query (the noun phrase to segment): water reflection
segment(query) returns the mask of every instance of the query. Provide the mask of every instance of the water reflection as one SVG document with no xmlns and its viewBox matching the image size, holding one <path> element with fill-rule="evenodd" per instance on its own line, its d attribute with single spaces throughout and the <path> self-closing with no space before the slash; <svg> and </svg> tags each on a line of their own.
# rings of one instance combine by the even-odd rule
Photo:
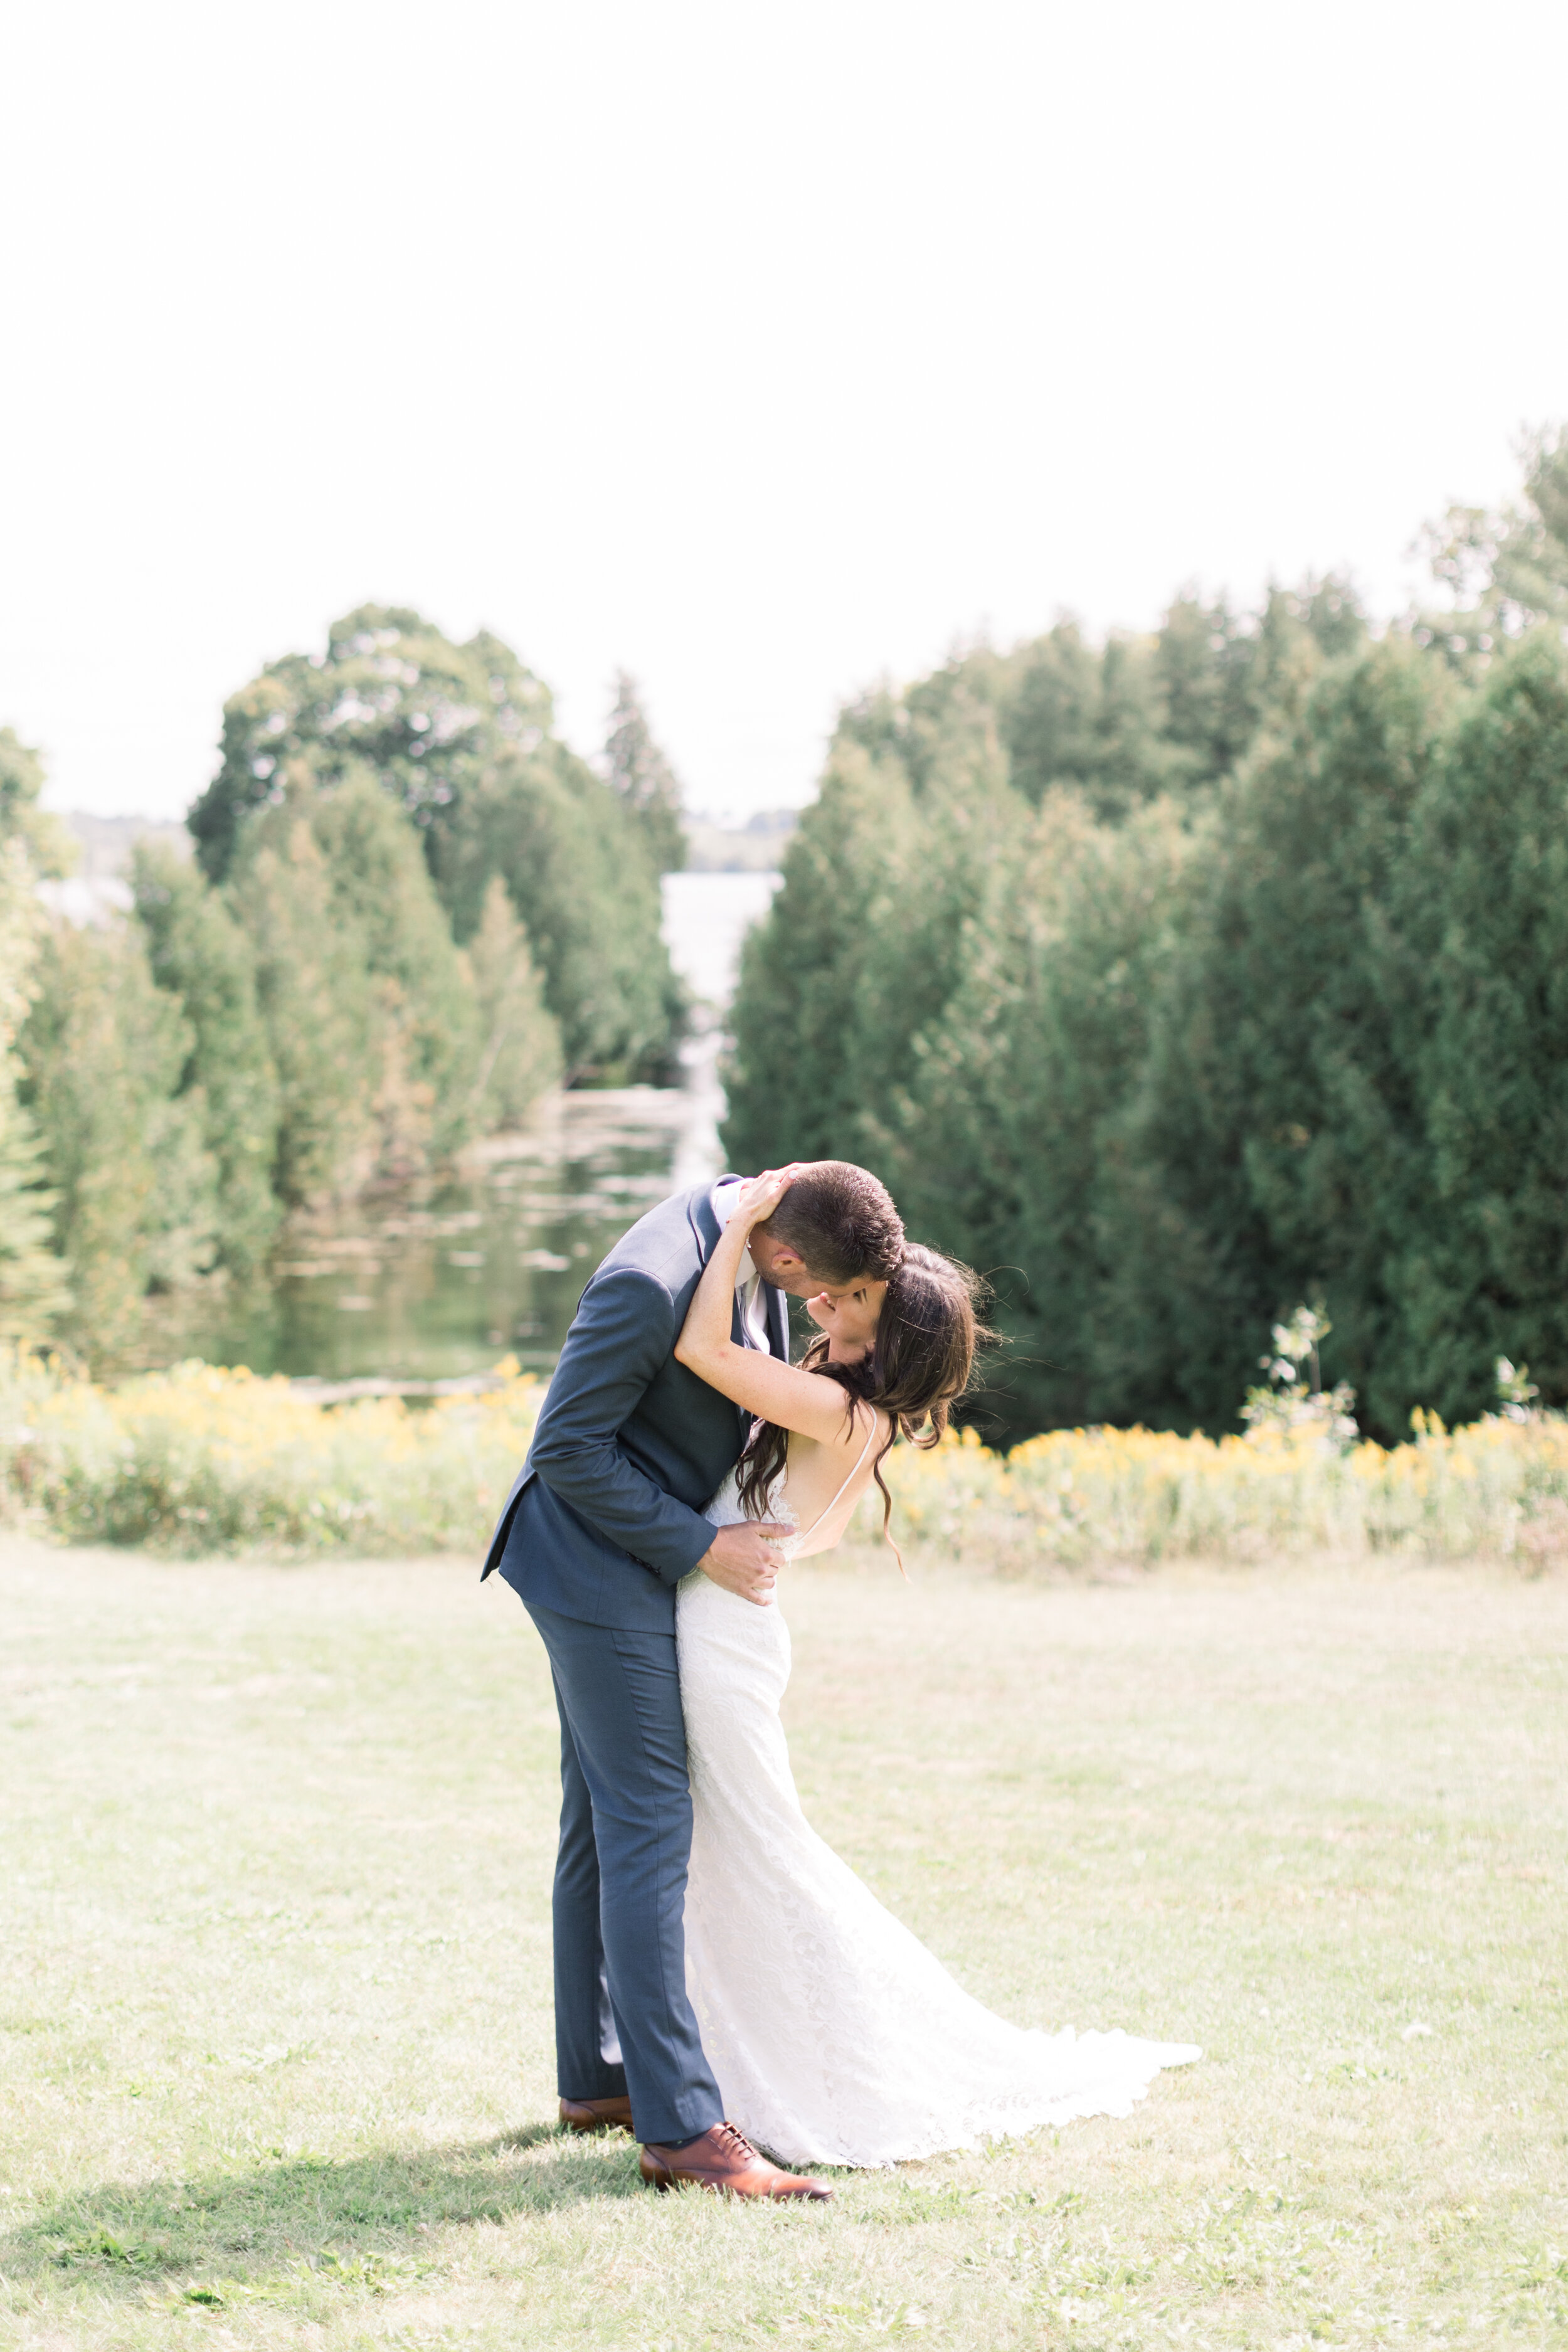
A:
<svg viewBox="0 0 1568 2352">
<path fill-rule="evenodd" d="M 292 1221 L 264 1284 L 244 1297 L 183 1297 L 153 1308 L 145 1361 L 166 1363 L 185 1357 L 333 1382 L 379 1378 L 395 1383 L 440 1381 L 481 1372 L 509 1353 L 542 1370 L 554 1362 L 586 1279 L 628 1226 L 659 1198 L 716 1172 L 722 1095 L 716 1074 L 723 1019 L 744 931 L 767 908 L 778 876 L 702 872 L 665 877 L 665 938 L 696 1002 L 681 1091 L 643 1087 L 551 1097 L 525 1132 L 494 1139 L 469 1153 L 458 1171 L 421 1190 L 360 1200 L 331 1213 Z"/>
<path fill-rule="evenodd" d="M 552 1097 L 527 1132 L 495 1139 L 470 1155 L 458 1175 L 422 1191 L 367 1201 L 291 1226 L 267 1289 L 184 1316 L 161 1352 L 334 1381 L 375 1375 L 411 1381 L 448 1379 L 487 1369 L 503 1353 L 544 1369 L 555 1360 L 585 1280 L 627 1225 L 671 1189 L 671 1170 L 692 1106 L 683 1093 L 643 1087 Z"/>
</svg>

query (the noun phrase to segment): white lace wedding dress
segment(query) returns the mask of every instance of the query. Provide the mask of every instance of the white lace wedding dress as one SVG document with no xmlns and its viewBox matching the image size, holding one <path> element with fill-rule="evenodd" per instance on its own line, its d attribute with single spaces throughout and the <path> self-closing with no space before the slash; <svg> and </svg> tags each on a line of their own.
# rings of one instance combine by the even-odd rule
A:
<svg viewBox="0 0 1568 2352">
<path fill-rule="evenodd" d="M 677 1628 L 695 1816 L 685 1917 L 689 1989 L 730 2121 L 783 2163 L 877 2167 L 1094 2115 L 1126 2116 L 1160 2070 L 1198 2058 L 1195 2046 L 1131 2039 L 1123 2032 L 1046 2034 L 1013 2027 L 973 2000 L 808 1825 L 795 1792 L 779 1710 L 792 1664 L 789 1636 L 781 1607 L 758 1608 L 694 1571 L 679 1586 Z M 742 1518 L 732 1474 L 705 1513 L 718 1526 Z M 770 1499 L 769 1517 L 795 1524 L 781 1487 Z M 779 1545 L 786 1558 L 805 1541 L 810 1528 Z"/>
</svg>

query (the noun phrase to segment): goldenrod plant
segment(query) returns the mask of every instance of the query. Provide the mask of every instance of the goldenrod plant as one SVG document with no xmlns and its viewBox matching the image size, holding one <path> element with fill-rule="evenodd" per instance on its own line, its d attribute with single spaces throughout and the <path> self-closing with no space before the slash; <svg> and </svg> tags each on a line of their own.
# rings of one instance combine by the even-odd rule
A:
<svg viewBox="0 0 1568 2352">
<path fill-rule="evenodd" d="M 71 1374 L 57 1363 L 14 1356 L 0 1376 L 0 1482 L 12 1516 L 69 1540 L 99 1540 L 188 1554 L 247 1549 L 294 1556 L 348 1551 L 385 1556 L 476 1549 L 497 1515 L 530 1440 L 541 1385 L 509 1360 L 489 1391 L 445 1397 L 414 1409 L 396 1397 L 374 1397 L 327 1406 L 298 1391 L 289 1381 L 192 1362 L 108 1388 Z"/>
<path fill-rule="evenodd" d="M 928 1454 L 900 1446 L 888 1464 L 896 1533 L 928 1556 L 1007 1575 L 1092 1573 L 1117 1563 L 1145 1570 L 1181 1558 L 1244 1562 L 1287 1555 L 1400 1553 L 1421 1559 L 1496 1558 L 1531 1575 L 1568 1556 L 1568 1421 L 1537 1412 L 1514 1419 L 1505 1411 L 1455 1431 L 1418 1412 L 1411 1441 L 1388 1450 L 1372 1441 L 1326 1443 L 1318 1421 L 1265 1423 L 1237 1437 L 1100 1428 L 1048 1432 L 1002 1455 L 966 1430 Z M 411 1404 L 393 1396 L 324 1404 L 287 1381 L 194 1362 L 107 1388 L 50 1362 L 14 1354 L 0 1371 L 0 1496 L 11 1518 L 71 1541 L 106 1541 L 190 1554 L 248 1549 L 292 1557 L 349 1552 L 386 1556 L 479 1551 L 529 1444 L 543 1385 L 508 1359 L 489 1391 Z M 880 1503 L 866 1509 L 850 1540 L 876 1544 Z"/>
</svg>

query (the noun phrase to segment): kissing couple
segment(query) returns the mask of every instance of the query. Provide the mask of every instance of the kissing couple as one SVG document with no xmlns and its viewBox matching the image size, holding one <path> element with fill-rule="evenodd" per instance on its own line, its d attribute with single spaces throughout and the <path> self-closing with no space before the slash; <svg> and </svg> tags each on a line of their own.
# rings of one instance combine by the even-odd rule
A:
<svg viewBox="0 0 1568 2352">
<path fill-rule="evenodd" d="M 782 1564 L 834 1548 L 874 1479 L 896 1442 L 934 1444 L 972 1374 L 977 1339 L 973 1277 L 953 1262 L 908 1241 L 890 1196 L 865 1169 L 828 1160 L 700 1187 L 666 1200 L 629 1230 L 588 1283 L 485 1563 L 516 1590 L 546 1645 L 561 1721 L 563 1804 L 553 1897 L 555 2018 L 562 2123 L 583 2132 L 623 2126 L 642 2141 L 642 2176 L 658 2189 L 688 2185 L 744 2197 L 827 2200 L 832 2189 L 784 2166 L 879 2167 L 1090 2115 L 1126 2116 L 1158 2072 L 1200 2053 L 1115 2032 L 1047 2035 L 1010 2026 L 970 1997 L 809 1827 L 796 1796 L 779 1709 L 790 1672 L 790 1640 L 774 1590 Z M 790 1363 L 784 1293 L 800 1297 L 817 1330 L 798 1366 Z"/>
</svg>

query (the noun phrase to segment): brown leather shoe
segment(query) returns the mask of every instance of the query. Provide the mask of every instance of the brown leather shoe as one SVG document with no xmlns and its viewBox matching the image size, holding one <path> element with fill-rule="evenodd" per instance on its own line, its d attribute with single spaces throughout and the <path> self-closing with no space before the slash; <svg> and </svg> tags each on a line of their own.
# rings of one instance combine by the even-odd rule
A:
<svg viewBox="0 0 1568 2352">
<path fill-rule="evenodd" d="M 576 2100 L 562 2097 L 560 2101 L 560 2122 L 566 2129 L 584 2134 L 602 2133 L 617 2127 L 631 2132 L 633 2120 L 630 2101 L 626 2095 L 589 2100 Z"/>
<path fill-rule="evenodd" d="M 830 2202 L 836 2191 L 819 2180 L 790 2175 L 760 2155 L 734 2126 L 723 2121 L 680 2149 L 648 2143 L 643 2147 L 639 2168 L 644 2179 L 660 2192 L 691 2185 L 718 2194 Z"/>
</svg>

